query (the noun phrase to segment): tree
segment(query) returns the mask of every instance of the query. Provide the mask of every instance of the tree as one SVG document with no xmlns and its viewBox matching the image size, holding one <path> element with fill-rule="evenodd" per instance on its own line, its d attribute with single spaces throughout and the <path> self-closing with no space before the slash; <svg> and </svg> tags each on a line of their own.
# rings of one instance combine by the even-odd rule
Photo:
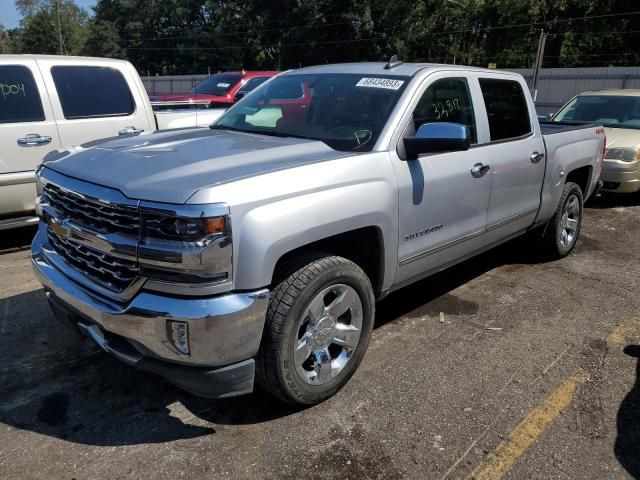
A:
<svg viewBox="0 0 640 480">
<path fill-rule="evenodd" d="M 12 53 L 12 49 L 11 40 L 9 35 L 2 24 L 0 24 L 0 54 L 5 54 Z"/>
<path fill-rule="evenodd" d="M 125 51 L 122 49 L 120 36 L 114 23 L 100 20 L 91 22 L 88 28 L 88 33 L 84 48 L 84 53 L 91 56 L 113 58 L 125 58 Z"/>
<path fill-rule="evenodd" d="M 88 18 L 87 12 L 77 6 L 73 0 L 17 0 L 16 7 L 26 15 L 21 22 L 20 46 L 22 53 L 43 54 L 49 54 L 62 53 L 76 56 L 82 52 L 86 38 Z"/>
</svg>

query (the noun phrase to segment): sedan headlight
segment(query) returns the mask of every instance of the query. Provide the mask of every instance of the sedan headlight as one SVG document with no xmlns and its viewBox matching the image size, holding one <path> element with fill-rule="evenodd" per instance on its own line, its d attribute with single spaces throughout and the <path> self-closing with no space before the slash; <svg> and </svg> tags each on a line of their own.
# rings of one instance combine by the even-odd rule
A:
<svg viewBox="0 0 640 480">
<path fill-rule="evenodd" d="M 628 162 L 632 162 L 640 159 L 640 144 L 639 146 L 631 147 L 611 148 L 606 150 L 605 159 L 616 160 Z"/>
</svg>

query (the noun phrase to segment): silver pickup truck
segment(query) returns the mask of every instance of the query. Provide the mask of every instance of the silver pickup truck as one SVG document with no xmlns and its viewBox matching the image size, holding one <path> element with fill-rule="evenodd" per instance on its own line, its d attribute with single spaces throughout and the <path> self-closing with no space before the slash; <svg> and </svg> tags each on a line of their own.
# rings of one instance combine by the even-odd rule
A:
<svg viewBox="0 0 640 480">
<path fill-rule="evenodd" d="M 57 317 L 75 323 L 105 350 L 125 362 L 160 375 L 184 389 L 208 397 L 232 396 L 252 391 L 255 383 L 284 401 L 313 405 L 334 394 L 346 383 L 364 357 L 372 333 L 376 301 L 391 292 L 529 231 L 539 236 L 539 246 L 558 259 L 569 254 L 575 246 L 581 227 L 583 202 L 596 190 L 603 159 L 605 133 L 599 126 L 539 125 L 524 79 L 517 74 L 464 67 L 392 62 L 317 66 L 284 73 L 267 82 L 240 101 L 209 128 L 182 129 L 111 140 L 50 157 L 37 172 L 39 229 L 32 246 L 33 266 Z"/>
</svg>

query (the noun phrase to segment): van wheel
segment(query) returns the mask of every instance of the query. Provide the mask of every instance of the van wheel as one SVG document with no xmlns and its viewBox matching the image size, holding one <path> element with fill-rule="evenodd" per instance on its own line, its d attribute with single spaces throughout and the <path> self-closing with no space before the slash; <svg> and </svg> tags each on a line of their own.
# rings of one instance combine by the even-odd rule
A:
<svg viewBox="0 0 640 480">
<path fill-rule="evenodd" d="M 542 231 L 542 239 L 544 243 L 546 253 L 551 257 L 557 259 L 564 258 L 572 251 L 576 244 L 581 228 L 583 213 L 583 195 L 579 186 L 572 182 L 568 182 L 564 187 L 556 211 Z"/>
<path fill-rule="evenodd" d="M 299 259 L 286 278 L 278 283 L 272 292 L 262 341 L 256 361 L 256 380 L 260 387 L 285 402 L 310 405 L 318 403 L 333 395 L 346 384 L 362 360 L 370 340 L 374 319 L 375 301 L 371 284 L 365 272 L 353 262 L 341 257 L 315 253 Z"/>
</svg>

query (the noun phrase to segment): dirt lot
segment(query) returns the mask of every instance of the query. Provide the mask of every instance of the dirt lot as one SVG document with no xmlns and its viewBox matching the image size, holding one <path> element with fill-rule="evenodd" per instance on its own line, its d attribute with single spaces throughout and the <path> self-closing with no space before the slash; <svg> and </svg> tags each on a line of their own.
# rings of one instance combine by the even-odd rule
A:
<svg viewBox="0 0 640 480">
<path fill-rule="evenodd" d="M 371 479 L 520 478 L 599 479 L 640 478 L 640 205 L 640 199 L 615 198 L 599 201 L 587 209 L 581 240 L 574 254 L 562 261 L 547 264 L 535 256 L 535 245 L 518 240 L 389 297 L 379 305 L 372 345 L 358 373 L 338 395 L 321 405 L 301 410 L 281 405 L 261 394 L 222 401 L 211 401 L 189 395 L 152 376 L 124 366 L 54 322 L 41 289 L 32 276 L 27 246 L 33 231 L 0 232 L 0 479 L 185 478 Z"/>
</svg>

